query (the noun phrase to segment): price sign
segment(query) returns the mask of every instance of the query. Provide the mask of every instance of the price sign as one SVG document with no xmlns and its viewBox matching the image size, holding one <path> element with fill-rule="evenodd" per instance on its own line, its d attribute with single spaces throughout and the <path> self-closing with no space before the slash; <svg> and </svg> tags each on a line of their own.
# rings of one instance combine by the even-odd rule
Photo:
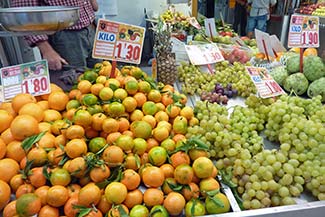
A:
<svg viewBox="0 0 325 217">
<path fill-rule="evenodd" d="M 319 17 L 315 16 L 293 15 L 292 15 L 290 23 L 288 38 L 288 47 L 292 48 L 293 47 L 307 48 L 308 47 L 319 47 Z"/>
<path fill-rule="evenodd" d="M 100 19 L 97 26 L 96 32 L 96 36 L 94 41 L 93 52 L 92 54 L 93 58 L 114 60 L 117 61 L 138 64 L 140 63 L 144 39 L 145 32 L 145 28 L 137 26 L 111 21 Z"/>
<path fill-rule="evenodd" d="M 204 65 L 211 64 L 225 60 L 221 53 L 217 45 L 215 44 L 209 43 L 209 44 L 189 45 L 185 45 L 185 48 L 190 60 L 193 65 Z"/>
<path fill-rule="evenodd" d="M 16 95 L 20 93 L 28 93 L 32 95 L 37 96 L 46 94 L 50 92 L 50 83 L 48 65 L 46 60 L 42 60 L 38 61 L 19 65 L 11 66 L 0 69 L 0 73 L 2 88 L 2 92 L 0 98 L 0 100 L 2 96 L 3 101 L 7 101 L 11 99 Z"/>
<path fill-rule="evenodd" d="M 246 67 L 246 71 L 248 72 L 258 91 L 259 96 L 262 98 L 268 98 L 284 94 L 285 93 L 278 83 L 275 81 L 273 79 L 268 72 L 269 71 L 265 68 L 259 67 Z"/>
</svg>

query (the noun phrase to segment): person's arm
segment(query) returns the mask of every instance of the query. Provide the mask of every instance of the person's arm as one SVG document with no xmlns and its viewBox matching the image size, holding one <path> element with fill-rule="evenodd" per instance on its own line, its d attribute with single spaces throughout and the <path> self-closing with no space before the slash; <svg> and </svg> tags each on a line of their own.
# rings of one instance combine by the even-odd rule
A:
<svg viewBox="0 0 325 217">
<path fill-rule="evenodd" d="M 24 37 L 27 42 L 31 47 L 36 46 L 39 48 L 43 58 L 48 60 L 48 63 L 49 69 L 54 70 L 58 70 L 62 69 L 62 64 L 68 64 L 67 61 L 62 58 L 52 47 L 49 43 L 48 40 L 48 36 L 46 35 L 33 35 L 31 36 L 26 36 Z M 23 7 L 36 6 L 40 6 L 41 4 L 40 0 L 11 0 L 11 2 L 10 6 L 13 7 Z"/>
<path fill-rule="evenodd" d="M 98 11 L 98 5 L 97 0 L 90 0 L 92 6 L 94 11 Z"/>
</svg>

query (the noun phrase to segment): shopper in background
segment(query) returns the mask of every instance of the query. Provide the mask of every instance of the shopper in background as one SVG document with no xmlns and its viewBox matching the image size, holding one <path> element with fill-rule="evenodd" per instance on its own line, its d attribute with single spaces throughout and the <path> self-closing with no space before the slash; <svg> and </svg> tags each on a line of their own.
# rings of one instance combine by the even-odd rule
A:
<svg viewBox="0 0 325 217">
<path fill-rule="evenodd" d="M 98 60 L 92 59 L 92 48 L 96 30 L 94 22 L 95 20 L 95 13 L 98 9 L 98 5 L 96 0 L 11 0 L 11 6 L 14 7 L 41 6 L 75 6 L 80 8 L 80 19 L 76 24 L 64 30 L 57 32 L 52 35 L 43 35 L 27 36 L 26 39 L 28 43 L 31 47 L 37 46 L 40 50 L 43 59 L 48 59 L 49 70 L 61 70 L 64 64 L 69 64 L 70 66 L 83 67 L 92 67 Z"/>
<path fill-rule="evenodd" d="M 247 29 L 248 33 L 247 36 L 251 38 L 253 37 L 255 28 L 262 31 L 266 32 L 267 24 L 267 20 L 269 19 L 270 15 L 270 7 L 275 5 L 277 1 L 275 0 L 248 0 L 248 4 L 250 8 L 250 11 L 248 19 L 248 25 Z"/>
<path fill-rule="evenodd" d="M 235 32 L 239 33 L 238 30 L 238 25 L 239 27 L 241 37 L 246 35 L 247 15 L 247 10 L 246 3 L 247 5 L 247 0 L 236 0 L 235 8 L 234 13 L 234 21 L 233 28 Z"/>
</svg>

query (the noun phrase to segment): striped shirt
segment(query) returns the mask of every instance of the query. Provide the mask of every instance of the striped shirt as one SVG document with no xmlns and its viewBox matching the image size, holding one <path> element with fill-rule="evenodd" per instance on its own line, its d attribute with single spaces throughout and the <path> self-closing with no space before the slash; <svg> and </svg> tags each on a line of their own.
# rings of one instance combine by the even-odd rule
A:
<svg viewBox="0 0 325 217">
<path fill-rule="evenodd" d="M 84 28 L 90 25 L 94 21 L 95 17 L 95 13 L 92 6 L 90 1 L 88 0 L 11 0 L 11 6 L 14 7 L 18 7 L 39 6 L 75 6 L 79 7 L 80 17 L 79 21 L 74 25 L 66 29 L 75 30 L 79 30 Z M 32 36 L 26 36 L 27 41 L 30 46 L 35 46 L 36 42 L 44 41 L 48 39 L 48 35 L 34 35 Z"/>
</svg>

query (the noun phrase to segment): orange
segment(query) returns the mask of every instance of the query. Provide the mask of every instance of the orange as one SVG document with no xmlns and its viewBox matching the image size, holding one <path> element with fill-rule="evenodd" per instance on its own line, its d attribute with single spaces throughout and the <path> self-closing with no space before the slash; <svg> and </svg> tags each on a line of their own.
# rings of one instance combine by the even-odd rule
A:
<svg viewBox="0 0 325 217">
<path fill-rule="evenodd" d="M 70 99 L 66 105 L 66 110 L 69 110 L 74 108 L 75 109 L 79 108 L 80 106 L 80 102 L 78 100 L 74 99 Z"/>
<path fill-rule="evenodd" d="M 180 165 L 183 164 L 188 164 L 188 165 L 190 164 L 190 160 L 189 156 L 185 152 L 179 151 L 175 153 L 170 157 L 170 161 L 174 168 L 175 168 Z"/>
<path fill-rule="evenodd" d="M 17 216 L 16 207 L 16 200 L 13 200 L 4 207 L 2 215 L 4 217 L 10 217 Z"/>
<path fill-rule="evenodd" d="M 44 205 L 46 206 L 43 206 L 40 210 L 38 214 L 38 217 L 59 217 L 59 212 L 58 208 L 52 207 L 48 205 Z"/>
<path fill-rule="evenodd" d="M 14 118 L 13 117 L 9 112 L 4 110 L 0 110 L 0 124 L 1 122 L 0 129 L 0 133 L 1 133 L 7 129 L 7 127 L 8 129 L 11 123 Z"/>
<path fill-rule="evenodd" d="M 49 133 L 45 133 L 45 135 L 39 140 L 38 145 L 43 148 L 54 148 L 55 146 L 55 136 L 53 134 Z"/>
<path fill-rule="evenodd" d="M 82 139 L 85 135 L 85 131 L 83 127 L 78 125 L 70 125 L 72 126 L 68 127 L 65 133 L 67 139 Z"/>
<path fill-rule="evenodd" d="M 50 134 L 51 134 L 51 124 L 48 122 L 41 122 L 38 124 L 40 132 L 44 132 L 45 131 Z"/>
<path fill-rule="evenodd" d="M 86 215 L 84 216 L 87 217 L 103 217 L 103 215 L 101 211 L 96 209 L 97 210 L 93 209 Z"/>
<path fill-rule="evenodd" d="M 162 189 L 165 194 L 170 194 L 168 193 L 173 192 L 176 190 L 172 190 L 175 188 L 173 187 L 177 187 L 177 183 L 175 179 L 171 177 L 165 179 L 163 184 Z"/>
<path fill-rule="evenodd" d="M 130 124 L 128 120 L 128 119 L 122 117 L 118 119 L 119 129 L 118 131 L 122 133 L 127 130 L 129 129 Z"/>
<path fill-rule="evenodd" d="M 127 206 L 130 209 L 136 205 L 142 204 L 143 200 L 143 193 L 138 189 L 134 189 L 136 190 L 130 191 L 128 192 L 126 198 L 123 202 L 123 204 Z"/>
<path fill-rule="evenodd" d="M 13 110 L 17 113 L 18 113 L 21 107 L 26 104 L 31 102 L 35 103 L 37 102 L 34 96 L 31 95 L 26 93 L 21 93 L 17 94 L 12 100 L 11 103 Z"/>
<path fill-rule="evenodd" d="M 18 140 L 22 140 L 28 137 L 39 133 L 38 121 L 32 116 L 28 115 L 17 115 L 11 123 L 10 127 L 10 131 L 11 131 L 13 137 Z"/>
<path fill-rule="evenodd" d="M 177 134 L 175 135 L 174 135 L 173 139 L 177 144 L 177 142 L 186 140 L 186 137 L 182 134 Z"/>
<path fill-rule="evenodd" d="M 112 204 L 108 202 L 105 196 L 106 195 L 102 195 L 100 200 L 98 204 L 97 203 L 97 207 L 102 213 L 106 213 L 112 208 Z"/>
<path fill-rule="evenodd" d="M 52 206 L 55 207 L 60 207 L 64 205 L 67 201 L 69 197 L 69 194 L 68 189 L 60 185 L 54 185 L 48 189 L 47 196 L 47 204 Z"/>
<path fill-rule="evenodd" d="M 156 129 L 157 128 L 159 127 L 166 128 L 170 133 L 172 129 L 172 125 L 167 121 L 162 121 L 158 122 Z"/>
<path fill-rule="evenodd" d="M 77 110 L 73 119 L 74 124 L 79 125 L 85 128 L 87 128 L 91 126 L 92 122 L 92 116 L 88 111 L 84 110 L 78 110 L 78 112 Z"/>
<path fill-rule="evenodd" d="M 160 102 L 162 98 L 162 96 L 160 92 L 160 91 L 154 89 L 152 90 L 148 93 L 148 100 L 151 101 L 155 102 L 156 103 Z"/>
<path fill-rule="evenodd" d="M 104 164 L 104 165 L 99 166 L 92 169 L 91 170 L 89 175 L 92 181 L 96 183 L 101 182 L 108 178 L 109 177 L 111 173 L 110 174 L 110 170 L 108 166 Z"/>
<path fill-rule="evenodd" d="M 125 159 L 124 162 L 125 168 L 128 169 L 138 170 L 140 166 L 141 162 L 141 160 L 139 156 L 132 153 L 128 153 L 128 154 Z"/>
<path fill-rule="evenodd" d="M 134 145 L 133 138 L 131 136 L 127 135 L 122 135 L 120 136 L 119 136 L 115 142 L 115 145 L 119 147 L 124 151 L 126 152 L 130 152 L 133 149 Z"/>
<path fill-rule="evenodd" d="M 92 85 L 90 81 L 86 80 L 82 80 L 78 83 L 77 87 L 80 91 L 83 94 L 90 93 L 91 91 L 91 89 Z"/>
<path fill-rule="evenodd" d="M 167 122 L 169 121 L 169 117 L 167 113 L 164 111 L 159 111 L 154 115 L 156 116 L 154 116 L 157 122 L 163 121 L 167 121 Z"/>
<path fill-rule="evenodd" d="M 66 130 L 69 126 L 69 123 L 65 120 L 57 120 L 53 122 L 51 126 L 51 130 L 52 134 L 56 135 L 63 134 L 64 134 Z"/>
<path fill-rule="evenodd" d="M 90 183 L 81 188 L 78 194 L 78 204 L 82 205 L 87 207 L 93 204 L 96 205 L 98 204 L 101 198 L 101 191 L 99 187 L 93 183 Z"/>
<path fill-rule="evenodd" d="M 128 95 L 127 91 L 125 89 L 119 88 L 115 90 L 113 95 L 114 95 L 115 98 L 120 100 L 124 100 Z"/>
<path fill-rule="evenodd" d="M 97 95 L 95 96 L 99 96 L 100 91 L 104 88 L 104 85 L 100 83 L 96 83 L 92 85 L 90 90 L 92 94 Z"/>
<path fill-rule="evenodd" d="M 125 89 L 129 95 L 133 95 L 136 94 L 139 88 L 138 82 L 133 80 L 130 80 L 126 82 L 125 85 Z"/>
<path fill-rule="evenodd" d="M 160 142 L 168 138 L 169 136 L 169 132 L 167 128 L 159 127 L 155 128 L 152 132 L 153 136 L 156 140 Z"/>
<path fill-rule="evenodd" d="M 27 154 L 27 160 L 29 161 L 33 161 L 33 166 L 43 166 L 47 161 L 47 153 L 45 149 L 40 147 L 33 147 Z"/>
<path fill-rule="evenodd" d="M 137 102 L 137 107 L 140 108 L 144 105 L 143 104 L 147 101 L 147 98 L 145 94 L 140 92 L 136 93 L 133 97 Z"/>
<path fill-rule="evenodd" d="M 21 197 L 17 199 L 16 204 L 16 210 L 18 215 L 21 216 L 32 216 L 36 214 L 40 211 L 41 207 L 41 201 L 39 197 L 36 194 L 32 193 L 28 193 L 21 196 Z"/>
<path fill-rule="evenodd" d="M 71 174 L 75 177 L 80 178 L 82 178 L 85 174 L 87 169 L 87 165 L 85 159 L 82 157 L 77 157 L 67 162 L 66 163 L 63 167 L 63 169 L 65 169 Z M 64 183 L 66 184 L 61 184 L 65 186 L 69 184 L 70 182 L 70 180 Z"/>
<path fill-rule="evenodd" d="M 47 194 L 48 190 L 50 187 L 46 185 L 43 186 L 38 188 L 33 192 L 41 199 L 42 206 L 46 205 L 47 203 L 46 198 L 47 200 Z"/>
<path fill-rule="evenodd" d="M 220 189 L 220 186 L 217 180 L 211 177 L 203 179 L 202 179 L 199 184 L 200 191 L 203 197 L 206 197 L 206 192 L 212 191 Z"/>
<path fill-rule="evenodd" d="M 61 113 L 53 109 L 49 109 L 44 111 L 44 116 L 43 121 L 46 122 L 54 122 L 54 121 L 62 119 L 62 115 L 60 114 Z"/>
<path fill-rule="evenodd" d="M 165 178 L 164 175 L 163 171 L 158 167 L 154 166 L 151 166 L 151 167 L 144 168 L 146 169 L 142 172 L 142 180 L 144 184 L 148 187 L 151 187 L 156 188 L 162 186 L 163 183 Z"/>
<path fill-rule="evenodd" d="M 310 55 L 314 56 L 318 56 L 318 52 L 316 48 L 309 48 L 305 49 L 305 50 L 303 54 L 303 56 L 310 56 Z"/>
<path fill-rule="evenodd" d="M 214 169 L 214 165 L 212 161 L 209 158 L 205 157 L 199 157 L 194 161 L 192 166 L 195 174 L 198 178 L 206 178 L 211 177 Z"/>
<path fill-rule="evenodd" d="M 163 147 L 157 146 L 152 148 L 151 148 L 148 154 L 149 160 L 152 165 L 156 166 L 160 166 L 166 162 L 167 158 L 167 151 Z"/>
<path fill-rule="evenodd" d="M 158 110 L 156 105 L 155 103 L 151 101 L 149 101 L 145 102 L 142 106 L 142 110 L 145 115 L 155 115 L 155 114 Z"/>
<path fill-rule="evenodd" d="M 43 120 L 44 116 L 44 111 L 42 107 L 36 103 L 27 103 L 21 107 L 19 111 L 19 115 L 23 115 L 23 114 L 32 116 L 39 122 L 41 122 Z"/>
<path fill-rule="evenodd" d="M 128 112 L 133 112 L 137 107 L 137 102 L 135 98 L 129 96 L 125 98 L 122 102 L 123 106 L 125 107 L 125 111 Z"/>
<path fill-rule="evenodd" d="M 190 120 L 194 117 L 194 112 L 192 108 L 188 106 L 186 106 L 182 108 L 180 112 L 180 115 L 184 117 L 189 121 Z"/>
<path fill-rule="evenodd" d="M 71 179 L 71 177 L 69 173 L 66 169 L 58 167 L 52 170 L 50 177 L 50 181 L 52 185 L 57 185 L 66 186 L 70 183 Z"/>
<path fill-rule="evenodd" d="M 64 205 L 63 210 L 66 217 L 74 217 L 78 214 L 79 210 L 78 209 L 74 209 L 73 205 L 78 205 L 78 194 L 74 194 L 76 195 L 72 195 L 67 201 Z"/>
<path fill-rule="evenodd" d="M 223 205 L 216 204 L 210 197 L 207 197 L 205 201 L 206 206 L 206 210 L 208 214 L 219 214 L 229 212 L 230 208 L 230 203 L 227 197 L 223 193 L 219 193 L 213 196 L 214 200 L 217 200 L 223 204 Z"/>
<path fill-rule="evenodd" d="M 0 138 L 0 159 L 4 158 L 6 154 L 6 143 L 3 141 L 4 140 Z"/>
<path fill-rule="evenodd" d="M 171 152 L 175 150 L 176 146 L 176 144 L 172 139 L 168 138 L 164 140 L 160 143 L 160 146 L 166 149 L 166 150 Z"/>
<path fill-rule="evenodd" d="M 163 103 L 160 102 L 156 103 L 156 104 L 158 111 L 165 111 L 166 107 Z"/>
<path fill-rule="evenodd" d="M 123 177 L 120 182 L 125 185 L 128 190 L 135 190 L 140 184 L 141 180 L 140 175 L 133 170 L 131 169 L 126 169 L 123 173 L 122 177 Z"/>
<path fill-rule="evenodd" d="M 103 84 L 104 85 L 106 81 L 106 76 L 101 75 L 97 77 L 96 82 L 97 83 Z"/>
<path fill-rule="evenodd" d="M 170 164 L 164 164 L 160 166 L 160 169 L 163 171 L 165 179 L 166 178 L 173 178 L 174 176 L 174 167 Z"/>
<path fill-rule="evenodd" d="M 103 160 L 106 162 L 109 167 L 114 167 L 122 164 L 124 160 L 124 153 L 122 149 L 120 147 L 116 146 L 108 146 L 104 151 L 102 155 Z"/>
<path fill-rule="evenodd" d="M 74 158 L 79 157 L 87 153 L 87 146 L 86 142 L 82 139 L 71 139 L 66 145 L 64 149 L 66 154 L 71 158 Z"/>
<path fill-rule="evenodd" d="M 58 135 L 57 137 L 56 135 L 55 142 L 55 146 L 58 147 L 61 145 L 63 145 L 63 147 L 66 143 L 66 139 L 65 135 Z"/>
<path fill-rule="evenodd" d="M 103 121 L 108 117 L 105 114 L 101 113 L 97 113 L 93 115 L 92 116 L 92 128 L 97 131 L 101 131 L 102 129 Z"/>
<path fill-rule="evenodd" d="M 193 182 L 190 183 L 182 188 L 182 192 L 181 192 L 184 197 L 186 201 L 189 201 L 194 198 L 195 199 L 199 198 L 200 192 L 200 190 L 197 184 Z"/>
<path fill-rule="evenodd" d="M 191 182 L 193 178 L 194 174 L 193 170 L 191 166 L 187 164 L 182 164 L 178 166 L 177 166 L 174 171 L 174 177 L 176 181 L 180 184 L 187 184 L 191 183 Z"/>
<path fill-rule="evenodd" d="M 16 198 L 20 198 L 21 196 L 25 194 L 34 192 L 34 187 L 30 184 L 25 184 L 27 183 L 23 184 L 20 186 L 18 188 L 15 193 Z"/>
<path fill-rule="evenodd" d="M 141 155 L 145 153 L 144 152 L 146 151 L 148 145 L 146 141 L 147 140 L 145 140 L 142 138 L 136 138 L 133 140 L 134 144 L 133 151 L 131 151 L 135 154 Z"/>
<path fill-rule="evenodd" d="M 109 183 L 105 189 L 105 194 L 106 198 L 109 203 L 117 204 L 121 204 L 126 198 L 127 194 L 127 189 L 125 185 L 119 182 L 111 182 L 110 185 Z"/>
<path fill-rule="evenodd" d="M 208 152 L 205 150 L 194 149 L 190 149 L 189 152 L 190 159 L 193 161 L 200 157 L 208 157 Z"/>
<path fill-rule="evenodd" d="M 123 135 L 119 132 L 112 132 L 114 133 L 109 133 L 106 139 L 107 143 L 109 144 L 113 144 L 120 135 Z"/>
<path fill-rule="evenodd" d="M 63 111 L 66 107 L 66 105 L 69 101 L 69 99 L 68 95 L 63 92 L 57 91 L 58 92 L 53 92 L 49 95 L 48 102 L 49 108 L 52 109 L 59 111 Z"/>
<path fill-rule="evenodd" d="M 139 87 L 139 92 L 145 93 L 145 94 L 150 92 L 151 88 L 151 86 L 149 82 L 145 81 L 139 81 L 138 85 Z"/>
<path fill-rule="evenodd" d="M 185 204 L 186 202 L 184 198 L 180 193 L 174 192 L 170 192 L 165 199 L 163 204 L 164 206 L 167 210 L 170 215 L 177 215 L 181 214 L 184 208 L 185 208 Z"/>
<path fill-rule="evenodd" d="M 10 187 L 5 181 L 1 180 L 0 181 L 0 190 L 1 194 L 0 201 L 0 210 L 2 210 L 8 203 L 10 199 L 11 191 Z"/>
<path fill-rule="evenodd" d="M 74 100 L 78 98 L 80 94 L 81 95 L 82 94 L 79 89 L 73 89 L 69 91 L 68 95 L 70 100 Z"/>
<path fill-rule="evenodd" d="M 107 119 L 103 120 L 102 126 L 102 130 L 107 133 L 110 133 L 117 132 L 119 128 L 119 124 L 117 120 L 112 118 L 105 118 Z"/>
<path fill-rule="evenodd" d="M 15 175 L 11 178 L 9 183 L 11 188 L 13 192 L 17 192 L 16 191 L 19 187 L 19 186 L 24 184 L 25 180 L 23 178 L 22 174 L 17 174 Z"/>
<path fill-rule="evenodd" d="M 170 94 L 165 93 L 165 94 L 162 95 L 161 102 L 162 102 L 164 106 L 167 106 L 173 103 L 173 100 Z"/>
<path fill-rule="evenodd" d="M 104 111 L 108 113 L 111 117 L 118 117 L 124 114 L 125 112 L 125 108 L 122 103 L 117 102 L 113 102 L 109 104 L 108 103 L 107 112 L 104 108 Z"/>
<path fill-rule="evenodd" d="M 174 92 L 174 87 L 171 85 L 167 84 L 163 87 L 162 91 L 165 92 L 169 92 L 167 91 L 171 92 Z"/>
<path fill-rule="evenodd" d="M 45 185 L 47 180 L 46 179 L 44 175 L 43 174 L 43 167 L 34 167 L 36 168 L 32 168 L 30 172 L 31 172 L 31 175 L 28 176 L 28 178 L 30 182 L 30 184 L 31 184 L 36 188 L 38 188 Z"/>
<path fill-rule="evenodd" d="M 145 121 L 150 124 L 153 129 L 156 125 L 156 120 L 154 116 L 150 115 L 146 115 L 141 119 L 144 121 Z"/>
<path fill-rule="evenodd" d="M 112 88 L 114 87 L 114 89 L 116 89 L 121 86 L 121 84 L 117 79 L 113 78 L 109 78 L 105 83 L 105 86 L 108 86 Z"/>
<path fill-rule="evenodd" d="M 144 121 L 135 121 L 131 123 L 130 129 L 136 138 L 141 138 L 146 139 L 150 137 L 152 132 L 152 128 L 151 125 Z"/>
<path fill-rule="evenodd" d="M 53 83 L 50 83 L 50 89 L 52 91 L 48 94 L 43 95 L 40 97 L 44 100 L 48 100 L 48 98 L 50 94 L 50 93 L 54 92 L 59 91 L 63 92 L 62 88 L 57 85 Z"/>
<path fill-rule="evenodd" d="M 2 180 L 8 183 L 9 183 L 10 179 L 17 174 L 18 174 L 19 170 L 19 164 L 14 160 L 9 158 L 5 158 L 0 160 L 0 180 Z"/>
<path fill-rule="evenodd" d="M 26 155 L 24 150 L 21 145 L 21 142 L 16 140 L 11 142 L 7 145 L 6 149 L 6 158 L 10 158 L 18 162 L 20 162 Z"/>
<path fill-rule="evenodd" d="M 148 152 L 154 147 L 158 146 L 159 144 L 159 143 L 156 139 L 152 138 L 148 138 L 147 141 L 147 147 L 146 151 Z"/>
<path fill-rule="evenodd" d="M 143 200 L 146 206 L 148 207 L 152 207 L 156 205 L 160 205 L 163 204 L 164 198 L 164 193 L 160 190 L 156 188 L 147 188 L 143 195 Z"/>
<path fill-rule="evenodd" d="M 258 59 L 264 59 L 266 57 L 264 53 L 258 53 L 254 56 Z"/>
<path fill-rule="evenodd" d="M 144 116 L 143 112 L 141 110 L 137 109 L 133 111 L 130 116 L 130 121 L 135 122 L 133 121 L 138 121 L 142 120 L 142 119 Z"/>
<path fill-rule="evenodd" d="M 108 216 L 113 217 L 121 217 L 129 214 L 129 209 L 123 204 L 119 204 L 121 205 L 113 206 L 110 210 L 109 209 Z M 125 214 L 123 216 L 120 211 L 120 206 L 123 209 Z"/>
<path fill-rule="evenodd" d="M 106 143 L 106 139 L 102 137 L 94 137 L 96 138 L 92 138 L 88 144 L 89 151 L 93 153 L 97 153 L 99 151 L 103 148 L 105 147 Z"/>
<path fill-rule="evenodd" d="M 170 118 L 176 118 L 176 116 L 178 116 L 180 114 L 181 108 L 175 105 L 168 105 L 166 108 L 166 112 Z"/>
</svg>

